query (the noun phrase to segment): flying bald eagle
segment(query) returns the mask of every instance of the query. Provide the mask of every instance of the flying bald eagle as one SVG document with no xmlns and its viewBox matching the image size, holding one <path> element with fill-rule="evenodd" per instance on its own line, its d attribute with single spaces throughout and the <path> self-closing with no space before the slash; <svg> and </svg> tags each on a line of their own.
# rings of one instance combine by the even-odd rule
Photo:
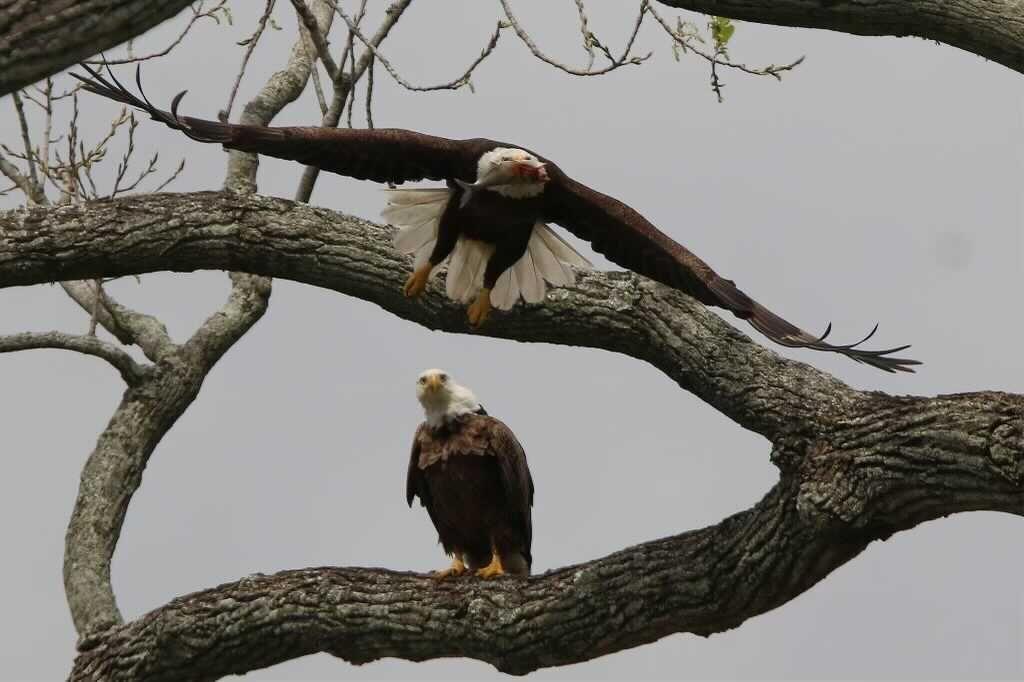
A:
<svg viewBox="0 0 1024 682">
<path fill-rule="evenodd" d="M 510 309 L 520 297 L 531 303 L 544 300 L 547 282 L 555 286 L 573 283 L 575 276 L 570 266 L 585 266 L 589 262 L 546 226 L 547 221 L 560 224 L 616 264 L 691 295 L 705 304 L 727 309 L 772 340 L 784 346 L 836 352 L 888 372 L 912 372 L 918 361 L 892 356 L 910 346 L 868 351 L 859 347 L 876 332 L 877 326 L 858 343 L 837 346 L 826 342 L 831 324 L 820 337 L 806 332 L 762 306 L 627 205 L 575 181 L 550 161 L 515 146 L 486 139 L 453 140 L 401 129 L 340 129 L 317 127 L 270 127 L 230 124 L 178 115 L 177 109 L 185 91 L 174 97 L 169 113 L 132 94 L 110 73 L 110 81 L 84 64 L 92 79 L 77 76 L 89 91 L 147 112 L 153 118 L 201 142 L 221 143 L 224 147 L 296 161 L 353 178 L 398 184 L 425 179 L 446 181 L 445 188 L 392 190 L 384 216 L 399 228 L 395 245 L 401 252 L 414 254 L 414 269 L 403 289 L 407 296 L 420 296 L 433 273 L 447 261 L 447 296 L 468 304 L 468 320 L 475 328 L 484 322 L 493 306 Z M 142 92 L 138 70 L 136 80 Z"/>
<path fill-rule="evenodd" d="M 531 509 L 535 490 L 524 450 L 512 432 L 504 423 L 488 415 L 470 390 L 458 384 L 444 371 L 432 368 L 418 377 L 416 392 L 427 416 L 415 433 L 407 474 L 406 495 L 409 506 L 417 496 L 430 516 L 445 552 L 453 558 L 450 568 L 433 573 L 438 578 L 461 575 L 468 569 L 485 578 L 507 574 L 526 576 L 530 574 L 532 531 Z"/>
</svg>

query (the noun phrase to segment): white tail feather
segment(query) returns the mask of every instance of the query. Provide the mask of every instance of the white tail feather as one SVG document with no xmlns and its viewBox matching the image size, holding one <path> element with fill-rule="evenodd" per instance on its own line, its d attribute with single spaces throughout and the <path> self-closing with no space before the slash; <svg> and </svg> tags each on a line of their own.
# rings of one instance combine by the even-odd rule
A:
<svg viewBox="0 0 1024 682">
<path fill-rule="evenodd" d="M 490 297 L 492 305 L 502 310 L 507 310 L 512 308 L 518 300 L 520 294 L 520 290 L 518 278 L 516 274 L 516 267 L 512 266 L 500 275 L 491 293 Z"/>
<path fill-rule="evenodd" d="M 546 243 L 536 229 L 528 245 L 528 254 L 532 259 L 541 276 L 555 286 L 565 286 L 573 283 L 575 278 L 571 268 L 557 258 L 548 247 Z"/>
<path fill-rule="evenodd" d="M 416 225 L 400 227 L 394 238 L 394 247 L 401 253 L 405 254 L 412 253 L 428 243 L 432 245 L 437 239 L 438 226 L 436 221 L 427 221 Z"/>
<path fill-rule="evenodd" d="M 527 251 L 513 267 L 519 284 L 520 292 L 524 301 L 528 303 L 537 303 L 545 299 L 546 285 L 540 268 L 532 249 L 528 247 Z M 535 237 L 530 237 L 532 242 Z"/>
<path fill-rule="evenodd" d="M 446 293 L 451 299 L 465 303 L 471 302 L 483 284 L 483 280 L 487 262 L 494 251 L 494 246 L 476 240 L 460 238 L 457 242 L 450 257 L 446 282 Z"/>
<path fill-rule="evenodd" d="M 593 264 L 585 257 L 575 250 L 572 246 L 545 224 L 539 222 L 534 229 L 534 235 L 540 238 L 555 257 L 560 261 L 581 268 L 592 268 Z"/>
</svg>

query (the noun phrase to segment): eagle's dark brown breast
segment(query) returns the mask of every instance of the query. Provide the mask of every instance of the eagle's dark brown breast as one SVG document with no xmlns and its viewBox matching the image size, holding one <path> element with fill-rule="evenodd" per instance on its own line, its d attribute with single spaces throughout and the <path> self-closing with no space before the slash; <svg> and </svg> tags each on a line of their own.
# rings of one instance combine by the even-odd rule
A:
<svg viewBox="0 0 1024 682">
<path fill-rule="evenodd" d="M 522 447 L 505 424 L 490 416 L 474 414 L 462 417 L 436 429 L 421 424 L 415 437 L 407 482 L 407 496 L 409 504 L 417 495 L 427 510 L 446 553 L 464 555 L 471 568 L 488 565 L 494 550 L 499 553 L 508 568 L 520 563 L 527 573 L 531 562 L 532 523 L 531 514 L 533 486 Z"/>
</svg>

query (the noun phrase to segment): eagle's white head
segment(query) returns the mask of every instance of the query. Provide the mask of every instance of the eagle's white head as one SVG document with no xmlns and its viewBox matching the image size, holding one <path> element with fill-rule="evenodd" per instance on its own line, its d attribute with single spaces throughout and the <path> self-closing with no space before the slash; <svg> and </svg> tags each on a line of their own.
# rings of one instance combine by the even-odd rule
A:
<svg viewBox="0 0 1024 682">
<path fill-rule="evenodd" d="M 456 383 L 443 369 L 428 369 L 421 373 L 417 379 L 416 392 L 417 397 L 424 409 L 427 425 L 436 428 L 457 417 L 480 410 L 480 405 L 474 394 L 467 388 Z"/>
<path fill-rule="evenodd" d="M 512 198 L 520 198 L 534 196 L 541 193 L 549 179 L 545 163 L 540 161 L 533 155 L 521 149 L 499 147 L 483 154 L 478 161 L 476 186 L 486 188 Z"/>
</svg>

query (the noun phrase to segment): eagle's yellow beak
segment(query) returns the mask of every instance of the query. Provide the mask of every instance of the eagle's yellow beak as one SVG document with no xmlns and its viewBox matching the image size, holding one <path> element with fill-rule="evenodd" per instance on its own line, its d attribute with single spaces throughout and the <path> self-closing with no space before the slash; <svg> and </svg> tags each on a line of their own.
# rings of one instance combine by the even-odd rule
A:
<svg viewBox="0 0 1024 682">
<path fill-rule="evenodd" d="M 434 391 L 438 390 L 442 386 L 442 382 L 439 376 L 435 375 L 427 376 L 426 385 L 426 389 L 430 391 Z"/>
</svg>

